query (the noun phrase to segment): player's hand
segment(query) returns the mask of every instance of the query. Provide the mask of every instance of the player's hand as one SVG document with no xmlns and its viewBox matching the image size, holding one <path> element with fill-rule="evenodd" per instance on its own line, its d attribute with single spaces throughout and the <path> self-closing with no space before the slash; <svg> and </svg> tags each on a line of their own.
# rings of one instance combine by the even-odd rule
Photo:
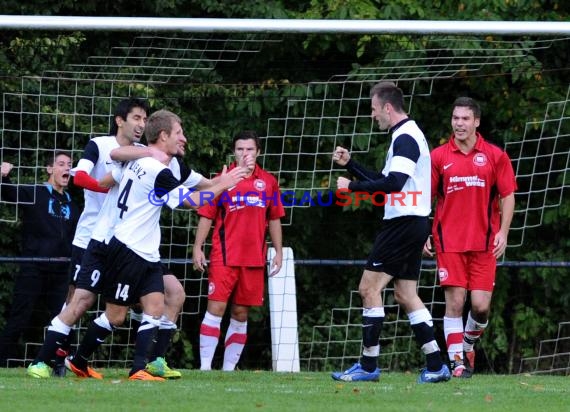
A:
<svg viewBox="0 0 570 412">
<path fill-rule="evenodd" d="M 435 253 L 433 252 L 431 242 L 431 237 L 428 236 L 428 238 L 424 246 L 423 251 L 424 254 L 430 257 L 433 257 Z"/>
<path fill-rule="evenodd" d="M 500 231 L 495 235 L 493 246 L 494 245 L 493 254 L 497 260 L 499 258 L 504 254 L 507 246 L 507 236 L 504 232 Z"/>
<path fill-rule="evenodd" d="M 239 157 L 237 162 L 238 166 L 243 168 L 251 172 L 254 170 L 255 166 L 255 158 L 250 154 L 246 154 L 240 157 Z"/>
<path fill-rule="evenodd" d="M 343 177 L 338 177 L 337 180 L 337 189 L 346 189 L 348 190 L 351 180 L 347 178 Z"/>
<path fill-rule="evenodd" d="M 345 166 L 348 162 L 350 159 L 350 154 L 348 150 L 340 146 L 337 146 L 334 152 L 332 157 L 334 162 L 341 166 Z"/>
<path fill-rule="evenodd" d="M 6 177 L 14 167 L 13 164 L 6 162 L 2 162 L 1 165 L 1 175 L 2 177 Z"/>
<path fill-rule="evenodd" d="M 247 173 L 247 169 L 239 166 L 234 168 L 228 172 L 225 164 L 220 175 L 219 174 L 220 183 L 227 189 L 234 187 L 240 181 L 245 177 Z"/>
<path fill-rule="evenodd" d="M 194 247 L 192 256 L 193 262 L 193 266 L 194 270 L 197 270 L 201 272 L 204 272 L 207 266 L 207 263 L 205 255 L 201 247 L 200 248 Z"/>
<path fill-rule="evenodd" d="M 255 161 L 254 157 L 248 154 L 249 155 L 245 155 L 243 159 L 243 163 L 245 163 L 241 166 L 245 168 L 250 172 L 252 172 L 255 168 Z"/>
<path fill-rule="evenodd" d="M 280 254 L 276 254 L 272 261 L 270 268 L 269 277 L 272 277 L 276 275 L 281 270 L 282 264 L 282 255 Z"/>
</svg>

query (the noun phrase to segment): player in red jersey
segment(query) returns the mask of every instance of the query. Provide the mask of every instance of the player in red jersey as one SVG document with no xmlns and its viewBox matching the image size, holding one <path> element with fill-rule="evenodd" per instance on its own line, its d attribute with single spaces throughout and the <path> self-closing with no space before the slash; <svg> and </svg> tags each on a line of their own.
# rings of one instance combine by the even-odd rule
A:
<svg viewBox="0 0 570 412">
<path fill-rule="evenodd" d="M 207 310 L 200 329 L 200 348 L 201 370 L 210 370 L 212 361 L 219 339 L 221 321 L 231 296 L 232 301 L 230 322 L 225 338 L 225 346 L 223 370 L 232 371 L 238 362 L 247 338 L 247 323 L 249 307 L 263 305 L 264 283 L 264 276 L 266 261 L 266 234 L 268 230 L 276 254 L 272 262 L 269 277 L 278 273 L 282 264 L 282 232 L 280 218 L 285 215 L 277 179 L 256 164 L 256 159 L 260 152 L 260 139 L 254 131 L 245 131 L 234 137 L 233 142 L 236 163 L 231 166 L 230 170 L 238 164 L 248 167 L 249 175 L 234 187 L 224 192 L 212 202 L 199 208 L 198 213 L 200 217 L 193 249 L 194 269 L 205 271 L 206 262 L 203 246 L 213 222 L 214 226 L 208 276 L 208 299 Z"/>
<path fill-rule="evenodd" d="M 473 374 L 475 355 L 473 346 L 485 329 L 488 323 L 492 294 L 495 283 L 496 260 L 505 252 L 509 230 L 514 211 L 514 193 L 516 189 L 515 175 L 508 155 L 500 148 L 486 141 L 476 130 L 480 123 L 481 111 L 477 102 L 467 97 L 459 97 L 453 104 L 451 122 L 453 133 L 448 142 L 432 151 L 432 194 L 437 200 L 432 231 L 435 247 L 440 285 L 444 287 L 446 304 L 444 330 L 449 358 L 453 369 L 453 376 L 467 378 Z M 470 291 L 471 305 L 465 327 L 462 318 L 467 292 Z M 429 239 L 424 251 L 432 256 Z"/>
</svg>

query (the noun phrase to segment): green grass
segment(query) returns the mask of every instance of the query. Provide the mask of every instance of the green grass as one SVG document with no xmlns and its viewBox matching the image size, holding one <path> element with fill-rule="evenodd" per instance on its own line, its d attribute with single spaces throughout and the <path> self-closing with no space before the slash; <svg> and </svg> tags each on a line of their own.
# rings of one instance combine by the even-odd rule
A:
<svg viewBox="0 0 570 412">
<path fill-rule="evenodd" d="M 379 383 L 342 383 L 333 381 L 327 373 L 281 373 L 246 371 L 227 373 L 218 371 L 204 372 L 193 370 L 183 371 L 183 378 L 176 381 L 158 382 L 126 381 L 127 370 L 106 369 L 104 380 L 80 379 L 71 376 L 42 380 L 26 377 L 24 368 L 12 369 L 0 369 L 0 411 L 75 411 L 79 412 L 98 411 L 258 411 L 439 411 L 474 411 L 481 410 L 504 411 L 555 411 L 568 410 L 570 403 L 570 377 L 517 375 L 476 375 L 471 379 L 455 379 L 446 383 L 419 385 L 415 383 L 416 374 L 391 372 L 382 374 Z"/>
</svg>

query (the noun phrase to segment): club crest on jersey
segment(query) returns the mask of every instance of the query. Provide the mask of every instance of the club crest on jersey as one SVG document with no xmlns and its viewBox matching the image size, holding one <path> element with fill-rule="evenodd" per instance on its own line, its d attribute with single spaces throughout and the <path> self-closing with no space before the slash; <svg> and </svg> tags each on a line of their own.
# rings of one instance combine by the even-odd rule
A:
<svg viewBox="0 0 570 412">
<path fill-rule="evenodd" d="M 483 153 L 476 153 L 474 157 L 473 158 L 473 163 L 477 166 L 483 166 L 487 164 L 487 156 Z"/>
<path fill-rule="evenodd" d="M 448 272 L 446 268 L 439 268 L 438 271 L 438 276 L 441 282 L 447 280 L 448 276 Z"/>
<path fill-rule="evenodd" d="M 208 295 L 212 295 L 214 293 L 215 289 L 215 284 L 213 282 L 209 282 L 208 287 Z"/>
<path fill-rule="evenodd" d="M 265 190 L 266 186 L 266 183 L 261 179 L 256 179 L 254 182 L 254 186 L 257 190 L 261 191 Z"/>
</svg>

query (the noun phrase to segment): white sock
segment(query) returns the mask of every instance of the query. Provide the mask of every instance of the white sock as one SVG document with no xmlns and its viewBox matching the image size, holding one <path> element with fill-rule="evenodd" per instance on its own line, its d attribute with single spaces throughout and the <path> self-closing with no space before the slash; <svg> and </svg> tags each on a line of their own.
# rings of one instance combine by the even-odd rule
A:
<svg viewBox="0 0 570 412">
<path fill-rule="evenodd" d="M 52 319 L 50 326 L 49 325 L 48 330 L 54 331 L 68 336 L 71 330 L 71 327 L 62 322 L 57 316 Z"/>
<path fill-rule="evenodd" d="M 200 370 L 211 370 L 211 365 L 219 339 L 220 333 L 220 325 L 223 317 L 215 316 L 206 311 L 206 313 L 200 328 L 200 355 L 201 365 Z"/>
<path fill-rule="evenodd" d="M 243 322 L 240 322 L 234 319 L 230 319 L 230 324 L 226 335 L 223 368 L 224 371 L 233 371 L 235 368 L 239 360 L 247 339 L 247 321 Z"/>
<path fill-rule="evenodd" d="M 488 325 L 488 321 L 484 323 L 479 323 L 474 320 L 471 315 L 471 310 L 468 315 L 463 342 L 463 350 L 467 352 L 474 351 L 473 347 L 476 341 L 478 341 Z"/>
<path fill-rule="evenodd" d="M 447 351 L 451 365 L 457 363 L 459 364 L 463 362 L 463 319 L 460 317 L 454 318 L 448 317 L 444 317 L 444 333 L 446 341 Z"/>
</svg>

